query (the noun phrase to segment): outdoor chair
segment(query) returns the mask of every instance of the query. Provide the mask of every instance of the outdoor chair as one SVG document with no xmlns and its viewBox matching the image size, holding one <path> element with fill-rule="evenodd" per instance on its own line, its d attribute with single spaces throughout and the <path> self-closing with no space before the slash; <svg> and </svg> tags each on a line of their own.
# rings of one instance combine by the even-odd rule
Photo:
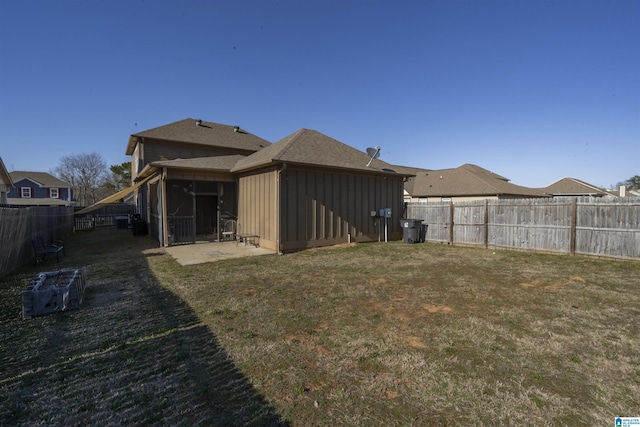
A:
<svg viewBox="0 0 640 427">
<path fill-rule="evenodd" d="M 36 265 L 40 262 L 44 262 L 45 258 L 47 254 L 56 254 L 56 262 L 59 262 L 59 253 L 62 252 L 64 256 L 66 253 L 64 247 L 64 243 L 62 240 L 58 240 L 56 243 L 52 243 L 46 244 L 42 236 L 40 235 L 35 235 L 31 240 L 35 255 L 34 265 Z"/>
<path fill-rule="evenodd" d="M 235 220 L 226 220 L 223 225 L 222 240 L 226 240 L 233 241 L 236 239 L 236 232 L 237 224 Z"/>
</svg>

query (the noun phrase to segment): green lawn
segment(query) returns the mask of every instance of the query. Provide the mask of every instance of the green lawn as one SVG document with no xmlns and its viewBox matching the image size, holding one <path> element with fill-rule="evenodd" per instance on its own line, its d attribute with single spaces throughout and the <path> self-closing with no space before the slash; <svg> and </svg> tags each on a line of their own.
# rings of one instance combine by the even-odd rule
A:
<svg viewBox="0 0 640 427">
<path fill-rule="evenodd" d="M 67 255 L 59 268 L 87 266 L 88 289 L 81 310 L 26 320 L 21 320 L 21 291 L 38 271 L 56 268 L 55 264 L 23 268 L 0 281 L 0 336 L 0 425 L 164 424 L 169 425 L 455 425 L 612 425 L 615 416 L 637 416 L 640 399 L 640 262 L 466 248 L 435 244 L 371 243 L 305 251 L 284 256 L 272 255 L 182 267 L 147 237 L 135 237 L 123 231 L 104 230 L 73 235 L 67 242 Z"/>
</svg>

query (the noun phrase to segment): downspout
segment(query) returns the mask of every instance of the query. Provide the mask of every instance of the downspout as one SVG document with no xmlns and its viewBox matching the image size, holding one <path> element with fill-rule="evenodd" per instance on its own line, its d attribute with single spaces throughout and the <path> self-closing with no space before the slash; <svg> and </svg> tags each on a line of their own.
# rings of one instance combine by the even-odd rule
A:
<svg viewBox="0 0 640 427">
<path fill-rule="evenodd" d="M 169 246 L 168 231 L 167 205 L 166 194 L 166 185 L 167 169 L 165 166 L 163 169 L 161 182 L 162 194 L 162 219 L 163 241 L 162 243 L 164 247 Z"/>
<path fill-rule="evenodd" d="M 281 192 L 282 180 L 282 173 L 286 171 L 287 167 L 287 163 L 283 163 L 282 167 L 278 170 L 277 177 L 276 196 L 277 200 L 276 207 L 276 245 L 279 255 L 283 253 L 282 247 L 281 224 L 282 223 L 281 212 L 282 211 L 281 206 L 282 201 L 281 198 L 282 190 Z"/>
</svg>

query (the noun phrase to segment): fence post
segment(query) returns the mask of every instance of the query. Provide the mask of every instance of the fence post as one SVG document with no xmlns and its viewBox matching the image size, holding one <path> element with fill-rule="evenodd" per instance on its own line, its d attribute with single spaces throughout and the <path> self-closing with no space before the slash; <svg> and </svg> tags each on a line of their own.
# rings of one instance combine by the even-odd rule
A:
<svg viewBox="0 0 640 427">
<path fill-rule="evenodd" d="M 575 255 L 576 245 L 576 238 L 577 232 L 576 234 L 577 220 L 577 198 L 573 198 L 570 210 L 570 255 Z"/>
<path fill-rule="evenodd" d="M 449 243 L 452 244 L 454 243 L 454 229 L 453 231 L 454 223 L 454 204 L 452 200 L 450 203 L 450 213 L 449 234 Z"/>
<path fill-rule="evenodd" d="M 488 248 L 488 200 L 484 198 L 484 209 L 483 213 L 484 217 L 483 221 L 484 231 L 484 244 L 485 248 Z"/>
</svg>

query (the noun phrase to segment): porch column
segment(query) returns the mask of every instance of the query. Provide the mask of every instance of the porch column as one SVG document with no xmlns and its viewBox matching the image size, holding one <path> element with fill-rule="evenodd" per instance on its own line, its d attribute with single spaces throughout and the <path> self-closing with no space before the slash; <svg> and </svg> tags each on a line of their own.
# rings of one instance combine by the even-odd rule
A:
<svg viewBox="0 0 640 427">
<path fill-rule="evenodd" d="M 162 245 L 165 247 L 169 246 L 168 231 L 168 227 L 166 195 L 166 183 L 167 171 L 166 166 L 163 170 L 161 182 L 162 198 L 161 204 L 162 208 L 162 220 L 163 240 Z"/>
</svg>

